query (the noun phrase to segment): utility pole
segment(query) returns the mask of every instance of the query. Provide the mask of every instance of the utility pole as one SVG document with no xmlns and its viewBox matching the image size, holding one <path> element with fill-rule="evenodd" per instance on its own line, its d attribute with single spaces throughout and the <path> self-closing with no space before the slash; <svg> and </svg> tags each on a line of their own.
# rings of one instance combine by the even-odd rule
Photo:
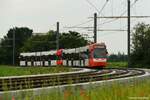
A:
<svg viewBox="0 0 150 100">
<path fill-rule="evenodd" d="M 59 47 L 59 22 L 57 22 L 57 26 L 56 37 L 56 48 L 58 51 Z"/>
<path fill-rule="evenodd" d="M 13 65 L 15 65 L 15 28 L 13 28 Z"/>
<path fill-rule="evenodd" d="M 97 13 L 94 13 L 94 43 L 97 43 Z"/>
<path fill-rule="evenodd" d="M 130 0 L 128 0 L 128 67 L 130 67 Z"/>
</svg>

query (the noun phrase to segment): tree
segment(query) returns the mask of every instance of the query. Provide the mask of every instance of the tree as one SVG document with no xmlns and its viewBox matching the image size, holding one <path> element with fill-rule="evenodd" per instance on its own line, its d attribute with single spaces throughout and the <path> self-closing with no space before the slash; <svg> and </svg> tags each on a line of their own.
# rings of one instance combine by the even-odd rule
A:
<svg viewBox="0 0 150 100">
<path fill-rule="evenodd" d="M 47 32 L 46 35 L 38 35 L 32 36 L 29 40 L 28 38 L 28 42 L 27 40 L 24 45 L 21 49 L 22 52 L 33 52 L 37 51 L 35 52 L 40 51 L 46 51 L 51 50 L 56 48 L 56 41 L 55 43 L 56 39 L 56 35 L 55 32 L 51 30 L 52 31 Z"/>
<path fill-rule="evenodd" d="M 56 32 L 54 31 L 50 31 L 45 35 L 40 35 L 32 36 L 24 45 L 21 49 L 22 52 L 32 52 L 43 51 L 56 50 Z M 63 33 L 61 34 L 60 32 L 60 38 L 59 40 L 60 48 L 64 49 L 67 48 L 75 48 L 87 45 L 88 41 L 83 38 L 79 33 L 75 32 L 69 31 L 69 33 Z"/>
<path fill-rule="evenodd" d="M 60 48 L 75 48 L 87 45 L 88 43 L 88 42 L 85 38 L 80 35 L 80 33 L 71 31 L 68 32 L 70 33 L 63 33 L 60 37 Z"/>
<path fill-rule="evenodd" d="M 22 27 L 20 28 L 17 27 L 10 29 L 7 34 L 6 37 L 5 35 L 1 42 L 1 46 L 0 51 L 1 51 L 0 54 L 1 61 L 0 63 L 3 64 L 12 64 L 12 59 L 13 55 L 12 57 L 13 43 L 13 34 L 15 34 L 15 59 L 16 57 L 15 61 L 18 61 L 18 57 L 20 53 L 20 49 L 24 44 L 25 41 L 32 36 L 32 32 L 33 32 L 32 30 L 26 27 Z"/>
<path fill-rule="evenodd" d="M 138 66 L 143 66 L 150 65 L 150 44 L 149 46 L 150 40 L 150 25 L 148 24 L 141 23 L 137 24 L 134 28 L 133 36 L 132 41 L 132 48 L 131 52 L 132 50 L 131 59 L 131 64 L 136 66 L 140 65 Z"/>
</svg>

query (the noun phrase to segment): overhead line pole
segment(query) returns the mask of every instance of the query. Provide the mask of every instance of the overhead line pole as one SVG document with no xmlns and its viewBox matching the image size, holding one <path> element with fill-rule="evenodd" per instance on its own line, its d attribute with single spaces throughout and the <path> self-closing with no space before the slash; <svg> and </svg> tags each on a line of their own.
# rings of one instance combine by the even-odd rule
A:
<svg viewBox="0 0 150 100">
<path fill-rule="evenodd" d="M 13 65 L 15 65 L 15 27 L 13 30 Z"/>
<path fill-rule="evenodd" d="M 128 67 L 130 67 L 130 0 L 128 0 L 128 40 L 127 38 L 128 42 Z"/>
<path fill-rule="evenodd" d="M 57 22 L 57 26 L 56 37 L 56 48 L 58 51 L 59 47 L 59 22 Z"/>
<path fill-rule="evenodd" d="M 94 43 L 97 43 L 97 13 L 94 13 Z"/>
</svg>

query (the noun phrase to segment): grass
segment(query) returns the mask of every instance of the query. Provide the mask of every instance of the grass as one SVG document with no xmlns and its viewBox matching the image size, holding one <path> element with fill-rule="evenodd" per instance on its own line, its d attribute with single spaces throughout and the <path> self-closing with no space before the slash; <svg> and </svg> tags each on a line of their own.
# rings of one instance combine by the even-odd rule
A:
<svg viewBox="0 0 150 100">
<path fill-rule="evenodd" d="M 71 71 L 73 70 L 67 67 L 61 67 L 63 66 L 55 67 L 24 67 L 12 66 L 0 65 L 0 77 L 5 76 L 14 76 L 27 75 L 42 74 L 52 73 L 65 72 Z M 111 68 L 113 67 L 114 68 L 124 67 L 127 67 L 127 62 L 108 62 L 108 66 L 106 67 Z"/>
<path fill-rule="evenodd" d="M 150 80 L 144 80 L 142 81 L 136 81 L 127 83 L 123 83 L 121 84 L 116 82 L 108 85 L 102 85 L 95 87 L 94 88 L 91 84 L 91 87 L 87 89 L 85 89 L 81 87 L 80 86 L 75 88 L 71 87 L 68 87 L 64 89 L 54 89 L 50 91 L 44 91 L 40 93 L 42 94 L 34 94 L 33 91 L 32 91 L 25 93 L 20 94 L 16 96 L 8 96 L 8 94 L 3 95 L 5 96 L 0 96 L 1 99 L 2 97 L 2 100 L 11 100 L 11 98 L 15 98 L 12 100 L 134 100 L 150 100 L 150 87 L 149 89 L 150 84 Z"/>
<path fill-rule="evenodd" d="M 127 66 L 127 62 L 108 62 L 108 63 L 107 67 L 110 68 L 126 68 Z"/>
<path fill-rule="evenodd" d="M 22 67 L 12 66 L 0 65 L 0 77 L 5 76 L 13 76 L 28 75 L 43 74 L 53 73 L 66 72 L 73 71 L 73 69 L 65 67 L 60 66 L 54 67 Z"/>
<path fill-rule="evenodd" d="M 50 90 L 48 91 L 44 91 L 44 90 L 40 93 L 35 93 L 32 91 L 28 92 L 18 93 L 18 94 L 13 96 L 12 94 L 11 96 L 8 94 L 0 95 L 0 100 L 150 100 L 150 80 L 144 80 L 144 79 L 139 81 L 135 80 L 131 80 L 133 81 L 131 82 L 122 83 L 116 82 L 109 84 L 100 85 L 96 87 L 92 85 L 88 88 L 86 89 L 80 86 L 76 87 L 70 87 L 63 89 L 58 89 L 60 88 Z M 109 62 L 108 67 L 126 67 L 128 63 L 124 62 Z M 18 67 L 16 67 L 16 70 L 18 70 Z M 41 67 L 40 69 L 36 68 L 41 71 Z M 29 69 L 27 68 L 22 68 L 25 69 Z M 62 67 L 58 67 L 58 69 L 60 68 Z M 33 68 L 34 70 L 36 69 L 34 68 Z M 11 66 L 10 68 L 12 68 Z M 19 69 L 21 69 L 20 67 Z M 59 69 L 58 71 L 60 71 Z M 6 88 L 5 86 L 4 88 Z"/>
</svg>

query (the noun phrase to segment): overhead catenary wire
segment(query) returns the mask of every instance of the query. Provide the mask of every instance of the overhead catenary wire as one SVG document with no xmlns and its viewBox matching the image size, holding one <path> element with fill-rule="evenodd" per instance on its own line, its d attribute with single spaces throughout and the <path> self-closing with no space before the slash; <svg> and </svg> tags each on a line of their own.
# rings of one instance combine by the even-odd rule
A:
<svg viewBox="0 0 150 100">
<path fill-rule="evenodd" d="M 98 15 L 102 13 L 102 12 L 106 6 L 109 0 L 106 0 L 105 4 L 103 6 L 99 12 L 98 10 Z"/>
<path fill-rule="evenodd" d="M 74 28 L 88 23 L 94 20 L 92 19 L 87 21 L 86 21 L 75 25 L 70 27 L 63 27 L 66 28 Z"/>
<path fill-rule="evenodd" d="M 86 24 L 94 20 L 93 19 L 86 21 L 72 26 L 70 27 L 63 27 L 66 28 L 75 28 L 82 25 Z M 85 0 L 98 12 L 99 12 L 98 8 L 92 3 L 88 0 Z"/>
<path fill-rule="evenodd" d="M 108 18 L 106 19 L 111 18 L 109 19 L 116 18 L 114 19 L 119 18 L 128 18 L 128 16 L 104 16 L 100 17 L 96 17 L 99 18 Z M 150 16 L 129 16 L 132 18 L 149 18 Z M 92 18 L 94 17 L 89 17 Z"/>
<path fill-rule="evenodd" d="M 97 31 L 126 31 L 128 30 L 120 29 L 97 29 Z M 87 30 L 90 31 L 94 31 L 92 30 Z"/>
<path fill-rule="evenodd" d="M 118 18 L 105 22 L 101 24 L 97 24 L 100 25 L 101 25 L 112 22 L 118 19 L 119 19 L 119 17 L 123 16 L 127 11 L 126 9 L 123 13 L 122 12 L 120 16 L 118 16 Z M 126 31 L 128 30 L 123 30 L 119 29 L 121 30 L 109 30 L 110 31 Z M 132 4 L 131 5 L 132 8 L 136 3 L 138 0 L 134 0 L 136 1 Z M 106 31 L 104 30 L 100 29 L 99 31 Z M 140 15 L 139 19 L 141 17 Z M 134 17 L 136 17 L 135 15 Z M 107 29 L 106 32 L 107 31 L 108 31 Z M 146 17 L 147 17 L 147 16 L 146 15 Z M 149 17 L 149 16 L 148 15 L 148 17 Z"/>
<path fill-rule="evenodd" d="M 109 0 L 106 0 L 106 1 L 100 10 L 92 3 L 88 0 L 86 0 L 98 13 L 98 15 L 103 13 L 102 12 L 107 4 Z"/>
<path fill-rule="evenodd" d="M 109 0 L 106 0 L 106 1 L 102 7 L 100 11 L 93 3 L 88 0 L 85 0 L 99 13 L 97 14 L 101 14 L 104 9 L 106 6 Z M 70 27 L 63 27 L 66 28 L 80 28 L 80 29 L 80 30 L 84 30 L 85 28 L 82 29 L 78 26 L 80 26 L 84 25 L 94 20 L 91 20 L 93 19 L 86 21 L 75 25 Z M 116 20 L 116 19 L 112 20 L 111 20 L 107 22 L 101 23 L 104 24 L 108 23 L 115 20 Z M 135 0 L 136 3 L 138 0 Z M 125 11 L 122 15 L 125 13 L 126 13 Z M 102 24 L 97 24 L 100 25 Z"/>
<path fill-rule="evenodd" d="M 100 24 L 97 25 L 99 26 L 109 23 L 113 22 L 119 19 L 120 18 L 115 18 L 117 19 L 111 19 L 113 20 L 106 21 Z M 138 0 L 136 0 L 131 4 L 131 8 L 132 7 L 136 4 Z M 120 17 L 121 17 L 127 12 L 127 8 L 123 13 L 121 13 Z"/>
<path fill-rule="evenodd" d="M 99 11 L 99 9 L 92 3 L 88 0 L 86 0 L 88 4 L 89 3 L 98 13 Z"/>
<path fill-rule="evenodd" d="M 106 24 L 106 23 L 109 23 L 114 21 L 120 18 L 119 17 L 114 20 L 115 19 L 108 21 L 101 24 L 102 25 Z M 135 2 L 133 4 L 131 4 L 131 7 L 133 7 L 135 5 L 138 0 L 135 0 Z M 123 16 L 127 12 L 127 10 L 123 12 L 120 16 L 120 17 Z M 126 31 L 126 30 L 122 30 L 122 31 Z M 146 17 L 149 17 L 149 16 L 146 16 Z M 141 16 L 139 17 L 140 18 Z M 144 17 L 144 16 L 143 16 Z M 99 24 L 100 25 L 100 24 Z M 111 30 L 112 31 L 112 30 Z"/>
<path fill-rule="evenodd" d="M 91 6 L 95 8 L 99 15 L 100 14 L 101 14 L 104 9 L 106 6 L 109 0 L 106 0 L 105 4 L 104 4 L 100 10 L 92 3 L 88 0 L 86 0 Z M 92 19 L 87 21 L 86 21 L 79 24 L 73 25 L 75 26 L 67 27 L 63 27 L 65 28 L 82 28 L 80 27 L 78 26 L 84 25 L 94 20 Z M 84 28 L 82 26 L 83 30 Z M 80 30 L 81 30 L 82 29 L 80 29 Z"/>
<path fill-rule="evenodd" d="M 84 30 L 88 28 L 93 28 L 91 27 L 79 27 L 86 24 L 92 21 L 92 19 L 87 21 L 86 21 L 76 25 L 69 27 L 64 27 L 67 28 L 80 28 L 78 31 Z M 86 0 L 89 4 L 95 8 L 98 13 L 98 14 L 102 13 L 102 12 L 106 6 L 109 0 L 106 0 L 106 1 L 102 8 L 100 9 L 102 10 L 98 10 L 98 8 L 88 0 Z M 126 9 L 123 13 L 122 12 L 120 16 L 117 17 L 119 18 L 115 18 L 111 20 L 103 22 L 104 23 L 98 24 L 98 26 L 102 25 L 113 22 L 121 18 L 118 17 L 122 17 L 127 11 Z M 135 0 L 131 5 L 132 8 L 136 3 L 138 0 Z"/>
</svg>

